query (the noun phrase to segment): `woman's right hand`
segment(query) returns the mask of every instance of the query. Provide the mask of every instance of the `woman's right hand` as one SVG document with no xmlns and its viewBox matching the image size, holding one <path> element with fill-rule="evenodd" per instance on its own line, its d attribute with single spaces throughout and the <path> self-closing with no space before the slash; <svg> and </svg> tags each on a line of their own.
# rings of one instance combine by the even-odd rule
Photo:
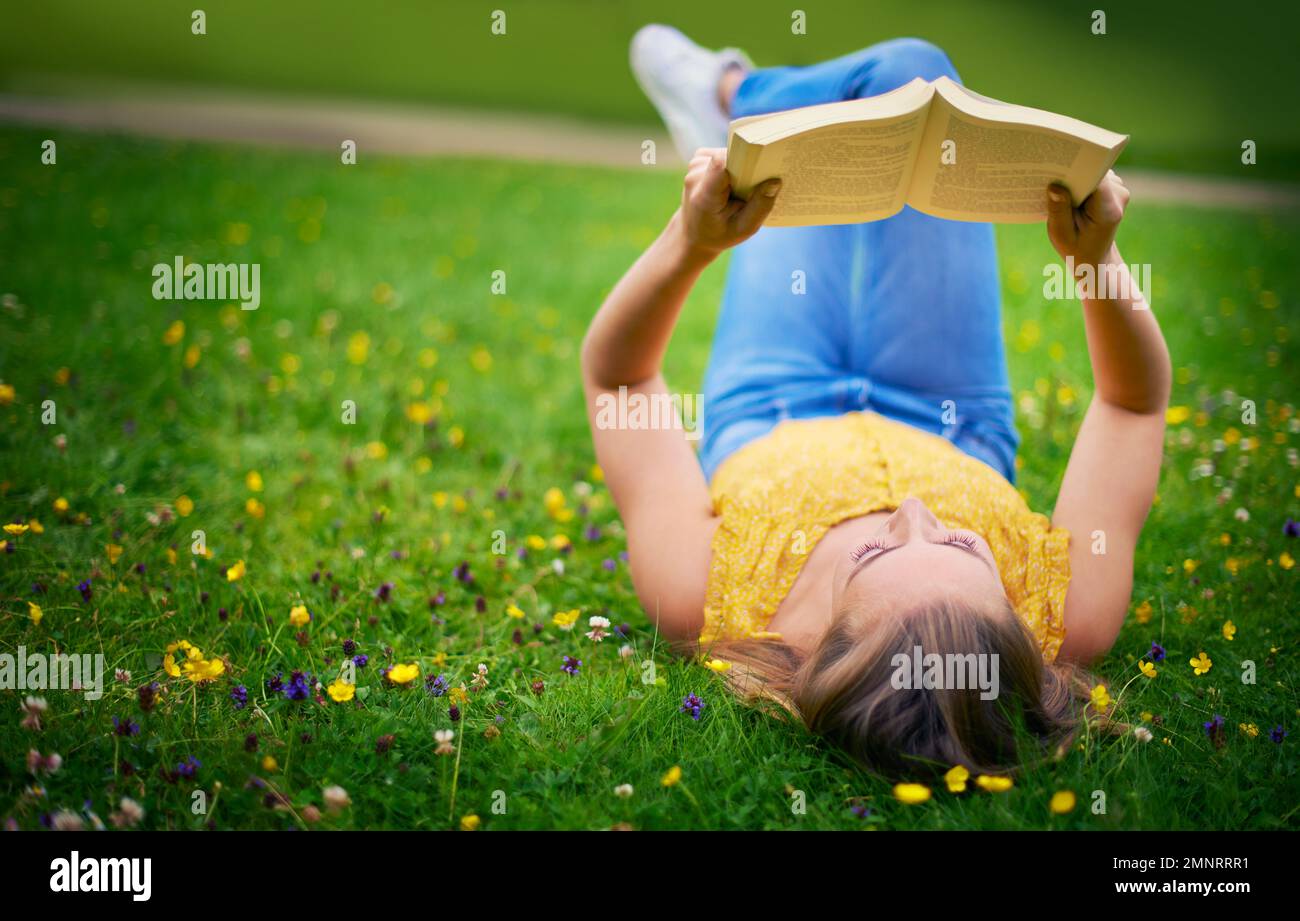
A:
<svg viewBox="0 0 1300 921">
<path fill-rule="evenodd" d="M 733 197 L 730 177 L 725 168 L 726 152 L 725 148 L 700 148 L 691 160 L 685 179 L 680 213 L 687 244 L 693 252 L 710 258 L 744 241 L 757 232 L 772 209 L 780 186 L 780 179 L 771 179 L 757 186 L 748 201 Z"/>
<path fill-rule="evenodd" d="M 1047 189 L 1047 230 L 1050 241 L 1062 258 L 1071 258 L 1077 270 L 1085 266 L 1095 267 L 1112 260 L 1116 233 L 1130 198 L 1130 192 L 1113 170 L 1108 172 L 1094 192 L 1077 208 L 1072 207 L 1069 191 L 1064 186 L 1054 185 Z"/>
</svg>

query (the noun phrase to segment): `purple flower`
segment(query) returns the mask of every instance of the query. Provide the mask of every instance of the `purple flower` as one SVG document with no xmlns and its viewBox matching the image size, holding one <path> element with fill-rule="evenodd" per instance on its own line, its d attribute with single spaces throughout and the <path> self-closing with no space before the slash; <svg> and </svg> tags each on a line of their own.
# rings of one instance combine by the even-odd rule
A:
<svg viewBox="0 0 1300 921">
<path fill-rule="evenodd" d="M 187 779 L 192 779 L 196 776 L 198 769 L 202 766 L 200 761 L 193 756 L 189 756 L 185 761 L 177 764 L 175 772 L 179 777 Z"/>
<path fill-rule="evenodd" d="M 90 602 L 92 597 L 91 580 L 88 578 L 77 585 L 77 588 L 86 603 Z"/>
<path fill-rule="evenodd" d="M 871 810 L 869 807 L 858 804 L 851 807 L 850 812 L 856 817 L 860 819 L 867 819 L 871 814 Z"/>
<path fill-rule="evenodd" d="M 445 675 L 440 674 L 436 676 L 431 675 L 426 677 L 425 683 L 427 691 L 432 695 L 436 697 L 440 697 L 444 695 L 448 688 L 448 682 Z"/>
<path fill-rule="evenodd" d="M 445 603 L 446 599 L 445 592 L 440 591 L 436 594 L 428 599 L 428 605 L 431 609 L 441 606 Z"/>
<path fill-rule="evenodd" d="M 1300 523 L 1297 523 L 1295 520 L 1288 518 L 1284 526 L 1284 534 L 1285 536 L 1294 538 L 1300 535 Z"/>
<path fill-rule="evenodd" d="M 700 719 L 702 709 L 705 705 L 704 701 L 696 694 L 690 692 L 683 700 L 679 711 L 685 713 L 690 713 L 693 719 L 697 721 Z"/>
<path fill-rule="evenodd" d="M 248 692 L 246 686 L 240 685 L 230 692 L 230 696 L 234 704 L 236 709 L 242 710 L 246 707 L 248 698 Z"/>
<path fill-rule="evenodd" d="M 1164 660 L 1166 656 L 1166 650 L 1159 644 L 1153 641 L 1148 655 L 1152 662 L 1160 662 Z"/>
<path fill-rule="evenodd" d="M 267 690 L 272 693 L 276 693 L 282 691 L 284 687 L 282 673 L 277 672 L 276 675 L 269 679 L 265 682 Z"/>
<path fill-rule="evenodd" d="M 283 694 L 286 699 L 293 700 L 305 700 L 311 697 L 311 687 L 310 674 L 296 670 L 291 673 L 290 683 L 283 688 Z"/>
<path fill-rule="evenodd" d="M 374 597 L 378 602 L 386 602 L 390 599 L 391 593 L 395 585 L 390 582 L 384 582 L 375 590 Z"/>
<path fill-rule="evenodd" d="M 1216 713 L 1210 721 L 1203 723 L 1203 727 L 1207 735 L 1214 745 L 1216 749 L 1220 749 L 1224 747 L 1227 741 L 1224 729 L 1225 720 L 1223 716 Z"/>
<path fill-rule="evenodd" d="M 342 649 L 345 656 L 351 656 L 356 653 L 357 645 L 353 639 L 349 638 L 343 641 L 342 645 Z"/>
<path fill-rule="evenodd" d="M 573 656 L 565 655 L 563 658 L 562 671 L 572 675 L 577 675 L 582 665 L 582 661 Z"/>
<path fill-rule="evenodd" d="M 156 703 L 156 694 L 160 686 L 157 681 L 140 686 L 137 691 L 139 706 L 143 712 L 150 712 Z"/>
<path fill-rule="evenodd" d="M 454 570 L 453 574 L 456 579 L 466 585 L 472 584 L 474 580 L 467 562 L 462 561 Z"/>
<path fill-rule="evenodd" d="M 1275 743 L 1280 745 L 1289 734 L 1280 724 L 1272 729 L 1270 733 L 1270 739 Z"/>
<path fill-rule="evenodd" d="M 584 530 L 584 536 L 587 541 L 592 542 L 600 540 L 601 536 L 601 531 L 597 525 L 591 524 Z"/>
<path fill-rule="evenodd" d="M 115 715 L 112 719 L 114 727 L 115 734 L 119 736 L 134 736 L 140 734 L 140 726 L 129 718 L 121 719 Z"/>
<path fill-rule="evenodd" d="M 353 657 L 353 662 L 356 667 L 363 668 L 368 665 L 368 655 L 364 654 L 359 654 Z"/>
<path fill-rule="evenodd" d="M 610 558 L 605 558 L 600 565 L 606 570 L 612 572 L 616 570 L 617 566 L 616 562 Z"/>
</svg>

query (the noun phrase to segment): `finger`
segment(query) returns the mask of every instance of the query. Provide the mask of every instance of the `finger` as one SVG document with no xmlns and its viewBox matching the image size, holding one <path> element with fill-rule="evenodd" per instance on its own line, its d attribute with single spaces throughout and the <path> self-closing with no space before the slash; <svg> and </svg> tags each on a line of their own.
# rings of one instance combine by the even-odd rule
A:
<svg viewBox="0 0 1300 921">
<path fill-rule="evenodd" d="M 698 201 L 704 206 L 715 212 L 720 211 L 727 205 L 731 194 L 731 185 L 730 178 L 725 168 L 725 152 L 717 149 L 703 169 L 697 194 L 699 195 Z"/>
<path fill-rule="evenodd" d="M 1084 203 L 1081 209 L 1089 221 L 1105 226 L 1111 226 L 1119 223 L 1123 215 L 1124 205 L 1127 200 L 1123 188 L 1108 177 Z"/>
<path fill-rule="evenodd" d="M 1047 188 L 1047 227 L 1049 238 L 1058 248 L 1067 248 L 1073 244 L 1077 236 L 1070 193 L 1063 185 L 1053 184 Z"/>
<path fill-rule="evenodd" d="M 748 200 L 737 213 L 734 219 L 734 225 L 738 233 L 747 236 L 757 231 L 762 225 L 774 207 L 781 185 L 780 179 L 771 179 L 758 186 Z"/>
</svg>

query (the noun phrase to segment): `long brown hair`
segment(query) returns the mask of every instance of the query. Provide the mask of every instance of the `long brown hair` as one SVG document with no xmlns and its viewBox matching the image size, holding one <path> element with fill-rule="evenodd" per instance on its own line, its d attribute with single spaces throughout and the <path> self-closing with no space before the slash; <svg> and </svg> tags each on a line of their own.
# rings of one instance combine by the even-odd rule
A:
<svg viewBox="0 0 1300 921">
<path fill-rule="evenodd" d="M 865 606 L 839 613 L 819 643 L 809 654 L 778 640 L 745 640 L 715 644 L 708 654 L 732 665 L 724 674 L 731 690 L 749 702 L 773 702 L 806 724 L 808 729 L 831 740 L 868 768 L 891 776 L 942 771 L 959 764 L 976 773 L 1006 773 L 1030 759 L 1058 755 L 1071 744 L 1082 718 L 1091 680 L 1084 672 L 1068 664 L 1045 664 L 1040 648 L 1005 598 L 996 606 L 982 608 L 961 600 L 949 599 L 906 612 L 874 611 Z M 891 681 L 899 654 L 910 658 L 918 645 L 926 654 L 998 656 L 999 694 L 986 701 L 978 688 L 955 689 L 896 688 Z"/>
</svg>

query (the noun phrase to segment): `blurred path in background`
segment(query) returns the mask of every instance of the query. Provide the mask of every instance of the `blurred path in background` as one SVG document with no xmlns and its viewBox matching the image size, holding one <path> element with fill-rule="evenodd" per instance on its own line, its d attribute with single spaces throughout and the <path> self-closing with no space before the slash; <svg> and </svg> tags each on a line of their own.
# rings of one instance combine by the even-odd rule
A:
<svg viewBox="0 0 1300 921">
<path fill-rule="evenodd" d="M 330 150 L 336 157 L 345 138 L 356 142 L 359 160 L 369 154 L 483 156 L 620 168 L 645 168 L 642 151 L 647 140 L 655 143 L 655 166 L 677 170 L 683 165 L 666 133 L 627 126 L 609 125 L 551 115 L 517 114 L 419 106 L 384 105 L 216 92 L 172 93 L 162 89 L 125 95 L 71 97 L 0 95 L 0 121 L 184 140 L 239 143 Z M 1123 178 L 1138 200 L 1233 208 L 1278 209 L 1300 206 L 1300 185 L 1121 168 Z"/>
</svg>

